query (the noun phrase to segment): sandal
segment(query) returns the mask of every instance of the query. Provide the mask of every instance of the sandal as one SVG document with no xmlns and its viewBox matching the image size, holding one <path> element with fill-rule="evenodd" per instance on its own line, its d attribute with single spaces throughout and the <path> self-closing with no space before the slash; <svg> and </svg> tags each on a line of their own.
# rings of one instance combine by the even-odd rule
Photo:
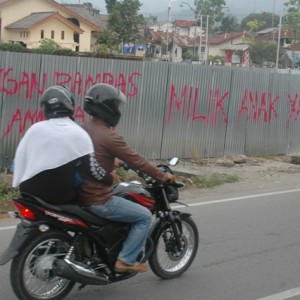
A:
<svg viewBox="0 0 300 300">
<path fill-rule="evenodd" d="M 148 265 L 146 264 L 138 263 L 132 264 L 134 265 L 129 265 L 119 260 L 117 260 L 117 262 L 115 264 L 114 271 L 118 273 L 131 272 L 146 272 L 148 269 Z"/>
</svg>

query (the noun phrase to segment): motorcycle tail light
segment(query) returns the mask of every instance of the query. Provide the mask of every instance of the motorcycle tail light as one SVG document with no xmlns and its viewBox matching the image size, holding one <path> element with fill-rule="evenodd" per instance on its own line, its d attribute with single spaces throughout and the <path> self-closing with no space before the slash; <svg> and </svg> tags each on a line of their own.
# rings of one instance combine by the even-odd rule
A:
<svg viewBox="0 0 300 300">
<path fill-rule="evenodd" d="M 28 208 L 19 203 L 15 201 L 14 202 L 14 203 L 19 212 L 21 216 L 25 218 L 25 219 L 34 220 L 36 219 L 36 217 L 35 213 Z"/>
</svg>

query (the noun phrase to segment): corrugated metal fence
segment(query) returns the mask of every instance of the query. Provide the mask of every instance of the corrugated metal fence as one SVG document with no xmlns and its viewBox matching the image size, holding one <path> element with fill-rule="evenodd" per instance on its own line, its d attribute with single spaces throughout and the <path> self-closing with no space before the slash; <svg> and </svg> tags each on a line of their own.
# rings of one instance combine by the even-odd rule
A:
<svg viewBox="0 0 300 300">
<path fill-rule="evenodd" d="M 300 124 L 299 120 L 300 110 L 299 75 L 291 73 L 285 74 L 265 69 L 252 69 L 202 66 L 196 65 L 113 60 L 81 57 L 65 57 L 5 52 L 0 52 L 0 168 L 8 168 L 11 164 L 17 144 L 29 126 L 43 118 L 38 106 L 38 99 L 44 89 L 53 84 L 64 84 L 70 88 L 78 100 L 75 116 L 77 122 L 82 123 L 87 119 L 82 109 L 83 98 L 88 88 L 96 82 L 106 82 L 120 88 L 128 96 L 128 104 L 122 108 L 123 114 L 118 130 L 135 149 L 151 159 L 164 159 L 174 156 L 186 158 L 196 155 L 208 157 L 220 157 L 226 155 L 244 154 L 249 155 L 266 154 L 284 154 L 300 152 Z"/>
</svg>

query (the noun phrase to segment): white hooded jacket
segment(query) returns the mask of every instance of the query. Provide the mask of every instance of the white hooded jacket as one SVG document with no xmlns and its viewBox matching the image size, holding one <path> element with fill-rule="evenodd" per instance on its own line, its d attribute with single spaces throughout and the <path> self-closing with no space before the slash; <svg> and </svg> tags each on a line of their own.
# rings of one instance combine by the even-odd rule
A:
<svg viewBox="0 0 300 300">
<path fill-rule="evenodd" d="M 83 156 L 94 152 L 92 142 L 88 134 L 77 124 L 68 117 L 64 117 L 62 118 L 50 119 L 36 123 L 29 128 L 20 142 L 17 148 L 14 162 L 13 187 L 17 187 L 22 182 L 31 178 L 41 172 L 49 169 L 53 169 L 63 165 Z"/>
</svg>

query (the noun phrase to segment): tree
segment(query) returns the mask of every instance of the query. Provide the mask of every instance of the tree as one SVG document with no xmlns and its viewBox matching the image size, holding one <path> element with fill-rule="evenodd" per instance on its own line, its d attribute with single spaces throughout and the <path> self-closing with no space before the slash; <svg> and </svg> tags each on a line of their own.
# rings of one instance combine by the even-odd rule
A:
<svg viewBox="0 0 300 300">
<path fill-rule="evenodd" d="M 152 15 L 152 13 L 149 17 L 149 21 L 154 24 L 157 24 L 158 18 L 158 16 L 156 15 Z"/>
<path fill-rule="evenodd" d="M 73 52 L 72 49 L 66 48 L 61 47 L 60 45 L 53 40 L 52 39 L 44 38 L 39 42 L 40 44 L 38 48 L 31 49 L 32 52 L 34 53 L 58 55 L 72 55 Z"/>
<path fill-rule="evenodd" d="M 236 32 L 240 31 L 240 25 L 238 22 L 236 17 L 234 16 L 225 16 L 221 21 L 221 23 L 219 27 L 218 26 L 217 31 L 225 33 L 232 32 Z"/>
<path fill-rule="evenodd" d="M 277 45 L 273 43 L 265 42 L 258 42 L 251 44 L 249 49 L 251 60 L 254 64 L 257 64 L 262 65 L 264 61 L 271 62 L 275 62 L 277 57 Z M 279 54 L 280 56 L 283 54 L 283 50 L 281 47 L 280 50 Z"/>
<path fill-rule="evenodd" d="M 220 22 L 222 19 L 224 15 L 223 11 L 222 11 L 226 4 L 226 0 L 194 0 L 195 10 L 195 18 L 199 20 L 199 19 L 201 15 L 208 16 L 209 16 L 209 26 L 213 26 L 215 22 Z M 204 19 L 204 24 L 205 22 L 205 17 Z"/>
<path fill-rule="evenodd" d="M 117 34 L 112 32 L 107 29 L 105 29 L 100 33 L 97 41 L 100 45 L 100 46 L 99 50 L 100 54 L 105 54 L 112 53 L 113 51 L 118 49 L 118 45 L 119 43 Z"/>
<path fill-rule="evenodd" d="M 262 30 L 263 26 L 264 28 L 265 23 L 262 21 L 260 21 L 256 19 L 248 21 L 246 25 L 246 29 L 247 31 L 252 33 Z"/>
<path fill-rule="evenodd" d="M 105 0 L 108 14 L 108 30 L 115 33 L 117 37 L 119 42 L 125 42 L 134 41 L 139 38 L 139 33 L 138 26 L 144 23 L 143 16 L 138 14 L 140 8 L 142 4 L 139 0 L 125 0 L 121 1 L 113 0 Z"/>
<path fill-rule="evenodd" d="M 58 43 L 57 43 L 53 40 L 46 38 L 42 39 L 39 43 L 40 43 L 39 49 L 43 50 L 47 50 L 51 51 L 55 49 L 58 49 L 59 47 Z"/>
<path fill-rule="evenodd" d="M 300 9 L 300 0 L 289 0 L 283 4 L 288 7 L 289 10 L 295 10 L 299 11 Z"/>
<path fill-rule="evenodd" d="M 248 17 L 243 18 L 241 22 L 241 26 L 243 30 L 249 30 L 248 26 L 249 22 L 251 22 L 255 21 L 258 26 L 255 31 L 259 31 L 264 29 L 273 27 L 277 27 L 279 23 L 279 16 L 272 13 L 267 12 L 263 12 L 261 13 L 252 13 L 247 16 Z"/>
<path fill-rule="evenodd" d="M 116 6 L 117 4 L 117 0 L 105 0 L 106 5 L 107 13 L 110 14 Z"/>
<path fill-rule="evenodd" d="M 299 40 L 300 22 L 300 0 L 290 0 L 284 4 L 288 7 L 288 13 L 285 17 L 284 15 L 283 21 L 284 25 L 289 28 L 292 32 L 292 38 L 295 40 Z"/>
</svg>

